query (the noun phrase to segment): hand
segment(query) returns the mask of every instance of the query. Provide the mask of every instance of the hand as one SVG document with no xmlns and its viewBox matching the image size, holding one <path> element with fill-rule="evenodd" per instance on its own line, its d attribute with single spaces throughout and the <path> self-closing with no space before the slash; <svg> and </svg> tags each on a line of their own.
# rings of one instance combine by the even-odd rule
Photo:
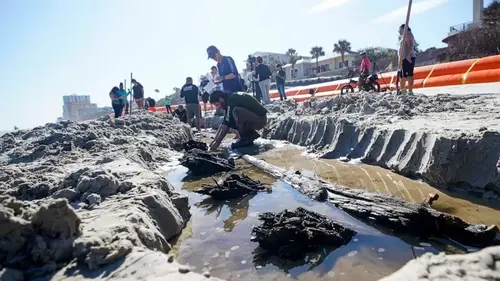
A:
<svg viewBox="0 0 500 281">
<path fill-rule="evenodd" d="M 410 57 L 406 57 L 405 59 L 409 62 L 411 63 L 412 62 L 412 58 Z"/>
</svg>

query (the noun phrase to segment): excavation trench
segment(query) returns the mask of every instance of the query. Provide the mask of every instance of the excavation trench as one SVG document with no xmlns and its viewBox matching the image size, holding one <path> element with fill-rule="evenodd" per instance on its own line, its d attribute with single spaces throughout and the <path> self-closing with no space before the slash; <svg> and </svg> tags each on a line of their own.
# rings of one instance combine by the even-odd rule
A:
<svg viewBox="0 0 500 281">
<path fill-rule="evenodd" d="M 276 179 L 242 159 L 237 159 L 235 174 L 244 174 L 271 187 L 271 192 L 262 192 L 230 200 L 217 200 L 192 192 L 205 184 L 214 184 L 214 179 L 224 174 L 218 174 L 213 177 L 190 176 L 186 167 L 178 166 L 164 173 L 175 188 L 188 194 L 192 216 L 186 228 L 181 235 L 175 239 L 172 251 L 180 262 L 191 266 L 195 272 L 203 272 L 209 270 L 213 276 L 229 280 L 255 280 L 256 276 L 263 280 L 330 280 L 376 280 L 397 270 L 408 261 L 427 252 L 463 253 L 476 250 L 469 247 L 465 247 L 443 238 L 432 238 L 425 240 L 419 240 L 411 235 L 394 234 L 387 229 L 366 224 L 328 203 L 321 203 L 302 194 L 286 182 Z M 494 218 L 498 217 L 499 209 L 484 202 L 472 203 L 465 198 L 452 194 L 443 193 L 424 183 L 408 179 L 383 169 L 358 163 L 344 163 L 336 160 L 316 159 L 307 154 L 303 149 L 282 142 L 259 140 L 256 147 L 243 153 L 258 153 L 256 157 L 280 168 L 297 171 L 312 178 L 320 177 L 330 182 L 353 188 L 364 188 L 372 191 L 391 194 L 420 204 L 429 193 L 438 192 L 441 198 L 432 204 L 437 209 L 454 214 L 472 223 L 499 224 Z M 298 261 L 288 261 L 269 255 L 255 242 L 251 241 L 253 227 L 260 224 L 259 215 L 265 212 L 280 212 L 286 209 L 292 210 L 301 207 L 321 214 L 355 231 L 354 237 L 345 245 L 335 248 L 324 248 L 316 252 L 308 253 L 305 258 Z"/>
</svg>

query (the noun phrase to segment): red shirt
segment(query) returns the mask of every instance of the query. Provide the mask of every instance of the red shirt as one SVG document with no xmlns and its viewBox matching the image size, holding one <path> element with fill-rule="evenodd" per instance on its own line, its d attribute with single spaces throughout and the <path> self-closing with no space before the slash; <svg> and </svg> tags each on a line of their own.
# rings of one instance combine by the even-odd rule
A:
<svg viewBox="0 0 500 281">
<path fill-rule="evenodd" d="M 371 62 L 368 57 L 364 57 L 361 62 L 360 68 L 360 72 L 369 72 L 371 67 Z"/>
</svg>

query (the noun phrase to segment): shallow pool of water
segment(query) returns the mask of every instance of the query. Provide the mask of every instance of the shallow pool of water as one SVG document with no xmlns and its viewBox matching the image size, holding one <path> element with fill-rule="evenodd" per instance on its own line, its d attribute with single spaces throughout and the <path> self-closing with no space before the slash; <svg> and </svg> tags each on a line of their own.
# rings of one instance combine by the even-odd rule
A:
<svg viewBox="0 0 500 281">
<path fill-rule="evenodd" d="M 242 172 L 273 187 L 271 193 L 264 192 L 230 201 L 219 201 L 191 192 L 205 183 L 213 183 L 211 178 L 194 178 L 187 175 L 187 169 L 183 167 L 175 167 L 166 172 L 167 179 L 178 189 L 188 194 L 190 200 L 192 217 L 182 235 L 176 241 L 172 241 L 174 247 L 172 251 L 180 262 L 187 264 L 197 272 L 209 271 L 214 276 L 229 280 L 348 280 L 376 280 L 395 271 L 409 260 L 426 252 L 438 252 L 437 247 L 454 252 L 459 251 L 448 244 L 442 245 L 433 242 L 427 243 L 408 238 L 403 239 L 388 235 L 358 221 L 342 211 L 326 203 L 319 203 L 306 197 L 288 185 L 256 170 L 248 163 L 237 160 L 237 172 Z M 324 250 L 309 254 L 306 259 L 296 262 L 287 262 L 280 259 L 266 256 L 264 251 L 258 247 L 257 243 L 250 241 L 253 226 L 259 224 L 258 215 L 267 211 L 279 211 L 296 208 L 300 206 L 322 214 L 354 229 L 357 233 L 350 243 L 330 252 Z"/>
<path fill-rule="evenodd" d="M 431 192 L 439 194 L 439 199 L 433 203 L 432 207 L 437 210 L 457 216 L 471 223 L 490 225 L 494 224 L 500 227 L 500 203 L 493 200 L 487 200 L 461 193 L 435 188 L 422 181 L 409 179 L 383 168 L 364 164 L 359 161 L 352 161 L 348 163 L 332 159 L 321 159 L 315 158 L 305 152 L 305 149 L 292 145 L 284 145 L 280 141 L 278 147 L 273 149 L 260 152 L 256 157 L 281 168 L 298 170 L 307 175 L 320 177 L 330 182 L 348 187 L 365 189 L 381 193 L 389 194 L 417 203 L 422 203 Z M 265 147 L 274 146 L 275 141 L 261 140 L 260 146 Z"/>
</svg>

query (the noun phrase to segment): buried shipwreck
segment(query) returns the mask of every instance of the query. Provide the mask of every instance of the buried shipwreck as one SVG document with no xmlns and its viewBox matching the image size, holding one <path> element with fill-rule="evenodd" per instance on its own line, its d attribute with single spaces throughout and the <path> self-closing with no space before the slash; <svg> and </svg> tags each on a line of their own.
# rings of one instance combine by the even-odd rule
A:
<svg viewBox="0 0 500 281">
<path fill-rule="evenodd" d="M 331 184 L 303 173 L 281 169 L 250 156 L 242 158 L 278 179 L 271 189 L 269 184 L 260 182 L 262 174 L 250 173 L 246 167 L 241 171 L 242 160 L 229 158 L 219 153 L 207 152 L 202 141 L 192 141 L 191 129 L 176 120 L 160 114 L 142 113 L 114 120 L 108 117 L 88 122 L 62 122 L 6 134 L 0 138 L 1 165 L 0 204 L 0 247 L 1 277 L 17 280 L 46 280 L 57 279 L 81 280 L 90 278 L 115 280 L 127 278 L 147 280 L 170 279 L 204 280 L 210 276 L 212 260 L 200 260 L 197 268 L 179 265 L 168 255 L 175 246 L 174 241 L 186 226 L 196 231 L 199 221 L 193 221 L 193 207 L 207 205 L 206 214 L 214 213 L 216 203 L 219 211 L 213 217 L 218 224 L 197 232 L 195 236 L 207 236 L 211 249 L 235 236 L 247 240 L 250 246 L 225 244 L 214 253 L 205 253 L 198 247 L 181 249 L 197 259 L 206 256 L 229 259 L 239 257 L 238 248 L 255 255 L 253 273 L 267 264 L 281 264 L 275 260 L 258 261 L 259 249 L 286 260 L 300 258 L 305 251 L 325 253 L 315 265 L 324 261 L 327 253 L 354 257 L 356 251 L 351 248 L 362 239 L 369 240 L 364 226 L 359 226 L 354 219 L 339 220 L 322 215 L 327 207 L 336 215 L 346 218 L 337 209 L 345 211 L 363 223 L 420 238 L 441 237 L 468 245 L 483 247 L 498 244 L 498 228 L 494 226 L 474 225 L 454 216 L 432 209 L 433 202 L 439 202 L 439 197 L 431 195 L 420 205 L 399 198 Z M 466 260 L 465 274 L 480 277 L 472 266 L 478 263 L 490 274 L 496 270 L 499 248 L 491 248 L 472 255 L 431 258 L 427 254 L 413 263 L 425 269 L 426 265 L 447 259 L 454 265 Z M 198 193 L 186 194 L 175 188 L 160 171 L 166 166 L 177 165 L 178 158 Z M 298 207 L 288 200 L 293 193 L 282 183 L 287 183 L 309 197 L 325 203 L 313 203 L 301 198 L 303 204 Z M 292 140 L 311 140 L 313 135 L 322 135 L 318 126 L 315 134 L 305 130 L 298 136 L 295 122 L 291 124 Z M 302 266 L 311 257 L 307 256 L 294 266 L 285 267 L 287 276 L 298 266 Z M 379 246 L 377 253 L 381 254 L 394 243 L 407 244 L 390 237 L 390 245 Z M 266 129 L 268 138 L 276 128 L 276 118 Z M 253 234 L 242 230 L 251 227 L 243 222 L 245 217 L 251 218 Z M 337 157 L 335 153 L 318 147 L 315 151 L 325 152 L 326 157 Z M 254 204 L 269 212 L 248 211 Z M 340 137 L 338 143 L 346 143 L 346 130 Z M 240 266 L 245 266 L 250 259 L 236 260 Z M 464 276 L 464 271 L 453 269 L 454 274 Z M 192 177 L 204 180 L 205 185 L 199 184 Z M 440 268 L 446 268 L 448 262 L 440 262 Z M 222 222 L 218 215 L 230 216 Z M 384 147 L 390 147 L 390 141 L 384 140 Z M 398 280 L 396 273 L 387 280 Z M 380 163 L 391 157 L 381 156 Z M 258 248 L 252 250 L 252 243 L 258 244 Z M 223 276 L 230 280 L 238 276 Z M 401 269 L 409 275 L 408 267 Z M 220 176 L 215 182 L 211 177 Z"/>
</svg>

